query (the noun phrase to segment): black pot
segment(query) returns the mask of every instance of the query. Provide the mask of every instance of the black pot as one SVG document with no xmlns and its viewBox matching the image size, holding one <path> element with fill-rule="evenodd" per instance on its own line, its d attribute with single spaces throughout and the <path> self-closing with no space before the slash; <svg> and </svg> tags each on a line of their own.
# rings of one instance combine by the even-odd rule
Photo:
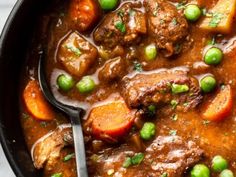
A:
<svg viewBox="0 0 236 177">
<path fill-rule="evenodd" d="M 42 176 L 40 171 L 35 170 L 28 149 L 27 149 L 20 123 L 19 102 L 20 95 L 19 94 L 20 74 L 25 62 L 26 54 L 30 39 L 32 38 L 33 31 L 37 21 L 37 19 L 49 2 L 48 0 L 18 0 L 7 21 L 0 38 L 0 138 L 3 149 L 10 164 L 17 177 L 33 177 Z"/>
</svg>

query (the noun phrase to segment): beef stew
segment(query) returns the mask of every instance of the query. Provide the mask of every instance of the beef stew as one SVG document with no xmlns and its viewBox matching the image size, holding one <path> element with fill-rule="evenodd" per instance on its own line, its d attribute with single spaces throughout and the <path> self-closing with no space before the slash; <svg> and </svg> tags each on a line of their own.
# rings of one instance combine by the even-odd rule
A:
<svg viewBox="0 0 236 177">
<path fill-rule="evenodd" d="M 200 177 L 233 176 L 236 172 L 236 122 L 235 115 L 236 65 L 233 60 L 236 56 L 236 35 L 235 8 L 236 0 L 212 0 L 207 1 L 195 0 L 184 1 L 172 0 L 140 0 L 134 1 L 98 0 L 73 0 L 67 1 L 55 0 L 53 4 L 38 21 L 38 26 L 28 52 L 27 62 L 22 75 L 21 86 L 21 123 L 27 145 L 36 169 L 43 169 L 43 177 L 72 177 L 76 176 L 72 131 L 66 116 L 52 107 L 43 96 L 38 83 L 37 69 L 39 59 L 43 52 L 46 56 L 46 76 L 52 92 L 56 99 L 66 104 L 83 107 L 86 111 L 82 121 L 86 151 L 87 163 L 89 176 L 93 177 L 124 176 L 150 177 L 154 176 L 169 177 L 183 177 L 187 176 Z M 231 1 L 232 7 L 224 6 Z"/>
</svg>

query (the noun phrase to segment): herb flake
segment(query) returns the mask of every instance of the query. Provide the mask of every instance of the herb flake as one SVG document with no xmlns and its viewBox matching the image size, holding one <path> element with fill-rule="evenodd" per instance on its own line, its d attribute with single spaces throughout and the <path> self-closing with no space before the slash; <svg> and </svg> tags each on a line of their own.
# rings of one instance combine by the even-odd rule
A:
<svg viewBox="0 0 236 177">
<path fill-rule="evenodd" d="M 214 36 L 206 43 L 209 45 L 215 45 L 216 43 L 216 37 Z"/>
<path fill-rule="evenodd" d="M 125 168 L 127 168 L 132 165 L 132 161 L 130 157 L 127 157 L 124 162 L 122 166 Z"/>
<path fill-rule="evenodd" d="M 125 33 L 126 31 L 126 27 L 124 23 L 122 22 L 124 21 L 119 20 L 121 21 L 117 21 L 115 24 L 116 30 L 117 28 L 120 32 Z"/>
<path fill-rule="evenodd" d="M 47 122 L 43 121 L 41 123 L 40 121 L 40 126 L 45 128 L 46 126 L 47 128 Z"/>
<path fill-rule="evenodd" d="M 65 47 L 76 55 L 79 56 L 82 54 L 82 53 L 79 48 L 78 48 L 71 44 L 66 44 Z"/>
<path fill-rule="evenodd" d="M 134 61 L 133 65 L 134 63 L 134 70 L 138 72 L 142 72 L 143 71 L 141 63 L 137 62 L 139 61 Z"/>
<path fill-rule="evenodd" d="M 132 165 L 133 164 L 134 165 L 138 165 L 142 162 L 144 158 L 144 154 L 143 153 L 139 153 L 135 155 L 131 158 Z"/>
<path fill-rule="evenodd" d="M 179 23 L 178 22 L 176 18 L 173 18 L 171 23 L 175 26 Z"/>
<path fill-rule="evenodd" d="M 186 2 L 179 2 L 181 3 L 177 3 L 176 6 L 177 10 L 180 10 L 185 8 L 185 6 Z"/>
<path fill-rule="evenodd" d="M 123 16 L 124 18 L 124 11 L 123 10 L 119 10 L 117 13 L 118 16 L 122 18 Z"/>
<path fill-rule="evenodd" d="M 210 122 L 209 120 L 203 120 L 203 125 L 207 126 Z"/>
<path fill-rule="evenodd" d="M 162 173 L 161 177 L 168 177 L 168 176 L 167 172 L 163 172 L 165 173 Z"/>
<path fill-rule="evenodd" d="M 171 117 L 171 120 L 176 121 L 178 120 L 178 115 L 177 114 L 173 114 Z"/>
<path fill-rule="evenodd" d="M 210 22 L 209 21 L 209 26 L 214 28 L 218 26 L 218 25 L 224 16 L 223 14 L 219 13 L 213 13 L 212 16 L 212 18 Z"/>
<path fill-rule="evenodd" d="M 169 135 L 174 136 L 177 134 L 177 130 L 170 130 L 169 133 Z"/>
<path fill-rule="evenodd" d="M 67 155 L 63 158 L 63 162 L 66 162 L 75 157 L 75 153 L 72 153 Z"/>
<path fill-rule="evenodd" d="M 62 173 L 56 173 L 52 175 L 50 176 L 52 177 L 62 177 Z"/>
<path fill-rule="evenodd" d="M 175 109 L 177 107 L 178 103 L 178 101 L 176 100 L 171 100 L 170 105 L 171 103 L 172 109 Z"/>
</svg>

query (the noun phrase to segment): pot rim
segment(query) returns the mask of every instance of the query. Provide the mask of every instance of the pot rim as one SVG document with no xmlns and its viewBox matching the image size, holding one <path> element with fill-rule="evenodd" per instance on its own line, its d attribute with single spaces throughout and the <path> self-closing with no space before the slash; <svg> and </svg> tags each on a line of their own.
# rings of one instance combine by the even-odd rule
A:
<svg viewBox="0 0 236 177">
<path fill-rule="evenodd" d="M 23 5 L 24 4 L 24 0 L 17 0 L 12 9 L 7 19 L 0 35 L 0 58 L 3 54 L 3 47 L 6 42 L 9 31 L 12 26 L 17 14 L 19 10 Z M 2 120 L 1 116 L 3 115 L 0 115 L 0 142 L 3 149 L 5 155 L 13 171 L 16 176 L 23 177 L 22 171 L 20 169 L 16 163 L 12 153 L 11 154 L 8 141 L 6 138 L 6 134 L 4 130 L 4 128 L 2 124 Z"/>
</svg>

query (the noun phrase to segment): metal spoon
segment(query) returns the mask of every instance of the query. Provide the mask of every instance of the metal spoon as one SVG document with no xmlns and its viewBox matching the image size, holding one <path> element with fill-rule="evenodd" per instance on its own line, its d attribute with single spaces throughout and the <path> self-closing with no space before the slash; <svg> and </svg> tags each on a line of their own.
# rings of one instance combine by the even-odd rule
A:
<svg viewBox="0 0 236 177">
<path fill-rule="evenodd" d="M 80 118 L 84 111 L 82 108 L 70 106 L 71 105 L 66 105 L 62 103 L 55 99 L 55 98 L 52 94 L 47 84 L 46 77 L 45 79 L 44 64 L 45 56 L 44 51 L 41 55 L 39 62 L 38 69 L 38 77 L 40 86 L 43 93 L 45 97 L 52 105 L 60 110 L 66 114 L 67 114 L 71 122 L 73 134 L 75 152 L 76 160 L 77 176 L 80 177 L 88 177 L 86 162 L 85 149 L 84 140 L 81 122 Z"/>
</svg>

